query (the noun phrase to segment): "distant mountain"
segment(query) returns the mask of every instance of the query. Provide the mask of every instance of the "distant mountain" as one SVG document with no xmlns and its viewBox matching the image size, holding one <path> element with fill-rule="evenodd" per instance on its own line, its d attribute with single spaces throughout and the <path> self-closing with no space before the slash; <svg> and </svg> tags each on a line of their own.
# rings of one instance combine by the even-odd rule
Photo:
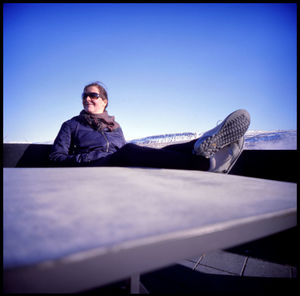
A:
<svg viewBox="0 0 300 296">
<path fill-rule="evenodd" d="M 248 131 L 245 135 L 245 140 L 244 149 L 259 150 L 297 150 L 297 130 L 276 130 L 274 131 Z M 173 144 L 185 142 L 190 141 L 199 137 L 204 133 L 196 133 L 186 132 L 184 133 L 179 133 L 160 135 L 131 140 L 130 142 L 143 146 L 153 147 L 157 147 L 157 148 L 165 146 L 169 144 Z"/>
<path fill-rule="evenodd" d="M 131 140 L 130 142 L 138 145 L 145 146 L 165 146 L 169 144 L 173 144 L 178 143 L 190 141 L 197 138 L 201 136 L 201 133 L 198 133 L 186 132 L 184 133 L 180 133 L 168 134 L 152 136 L 147 137 L 138 139 Z"/>
<path fill-rule="evenodd" d="M 297 130 L 290 130 L 284 131 L 280 130 L 278 131 L 248 131 L 245 136 L 245 149 L 258 150 L 297 150 Z"/>
</svg>

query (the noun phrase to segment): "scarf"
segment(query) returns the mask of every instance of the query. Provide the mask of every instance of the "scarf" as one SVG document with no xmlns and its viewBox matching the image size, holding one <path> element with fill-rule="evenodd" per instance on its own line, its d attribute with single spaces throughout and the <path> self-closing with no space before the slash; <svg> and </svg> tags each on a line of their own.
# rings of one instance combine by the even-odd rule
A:
<svg viewBox="0 0 300 296">
<path fill-rule="evenodd" d="M 87 112 L 83 109 L 80 113 L 80 117 L 84 119 L 91 127 L 97 131 L 102 131 L 106 129 L 106 127 L 110 131 L 112 131 L 116 129 L 121 126 L 115 121 L 115 120 L 114 116 L 112 116 L 108 115 L 107 111 L 102 112 L 104 113 L 96 114 L 91 114 Z"/>
</svg>

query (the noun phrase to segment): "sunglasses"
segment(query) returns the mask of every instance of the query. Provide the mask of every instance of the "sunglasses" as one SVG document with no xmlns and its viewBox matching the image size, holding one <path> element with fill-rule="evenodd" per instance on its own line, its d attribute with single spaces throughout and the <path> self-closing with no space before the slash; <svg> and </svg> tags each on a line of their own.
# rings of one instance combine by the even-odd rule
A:
<svg viewBox="0 0 300 296">
<path fill-rule="evenodd" d="M 91 92 L 89 93 L 83 93 L 82 95 L 82 99 L 84 100 L 88 97 L 89 97 L 94 100 L 98 99 L 99 97 L 100 99 L 100 95 L 97 93 Z"/>
</svg>

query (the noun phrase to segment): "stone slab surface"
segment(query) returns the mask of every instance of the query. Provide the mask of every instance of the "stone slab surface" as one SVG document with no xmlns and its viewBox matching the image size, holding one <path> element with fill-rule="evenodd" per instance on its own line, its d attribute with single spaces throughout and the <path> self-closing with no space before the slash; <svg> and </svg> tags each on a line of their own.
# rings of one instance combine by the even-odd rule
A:
<svg viewBox="0 0 300 296">
<path fill-rule="evenodd" d="M 278 231 L 296 225 L 296 195 L 297 185 L 293 183 L 275 181 L 194 171 L 183 171 L 160 169 L 122 168 L 4 168 L 3 222 L 5 285 L 14 292 L 27 291 L 70 292 L 117 280 L 136 273 L 148 271 L 190 256 L 196 256 L 200 249 L 206 251 L 226 247 Z M 211 269 L 216 267 L 198 264 L 203 268 Z M 226 256 L 217 254 L 226 261 Z M 93 276 L 83 277 L 88 272 Z M 261 225 L 257 229 L 252 225 Z"/>
<path fill-rule="evenodd" d="M 4 267 L 10 267 L 58 258 L 68 254 L 98 247 L 111 247 L 119 243 L 212 225 L 223 222 L 296 208 L 296 184 L 281 182 L 193 171 L 162 170 L 154 169 L 106 168 L 5 168 L 4 173 Z"/>
</svg>

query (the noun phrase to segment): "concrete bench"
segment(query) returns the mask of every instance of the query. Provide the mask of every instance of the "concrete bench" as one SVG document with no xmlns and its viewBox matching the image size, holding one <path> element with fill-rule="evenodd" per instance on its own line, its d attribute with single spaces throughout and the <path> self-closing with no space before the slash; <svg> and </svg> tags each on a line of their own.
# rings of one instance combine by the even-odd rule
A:
<svg viewBox="0 0 300 296">
<path fill-rule="evenodd" d="M 207 172 L 159 169 L 107 167 L 83 168 L 54 168 L 46 161 L 51 145 L 38 146 L 31 144 L 26 147 L 18 145 L 16 150 L 4 145 L 4 156 L 3 225 L 4 293 L 48 293 L 79 292 L 127 278 L 131 278 L 131 293 L 139 292 L 139 275 L 151 271 L 164 267 L 186 258 L 190 258 L 205 252 L 232 247 L 297 226 L 297 184 L 293 183 L 233 175 L 215 174 Z M 236 166 L 241 170 L 242 165 Z"/>
<path fill-rule="evenodd" d="M 297 159 L 297 150 L 244 150 L 230 173 L 230 174 L 244 176 L 283 181 L 296 182 L 297 180 L 297 170 L 291 168 L 291 164 Z M 3 144 L 3 167 L 50 167 L 54 166 L 50 162 L 48 157 L 51 150 L 52 145 L 48 144 Z"/>
<path fill-rule="evenodd" d="M 46 167 L 53 166 L 49 160 L 49 153 L 50 155 L 52 145 L 48 144 L 15 144 L 3 143 L 3 167 Z"/>
</svg>

